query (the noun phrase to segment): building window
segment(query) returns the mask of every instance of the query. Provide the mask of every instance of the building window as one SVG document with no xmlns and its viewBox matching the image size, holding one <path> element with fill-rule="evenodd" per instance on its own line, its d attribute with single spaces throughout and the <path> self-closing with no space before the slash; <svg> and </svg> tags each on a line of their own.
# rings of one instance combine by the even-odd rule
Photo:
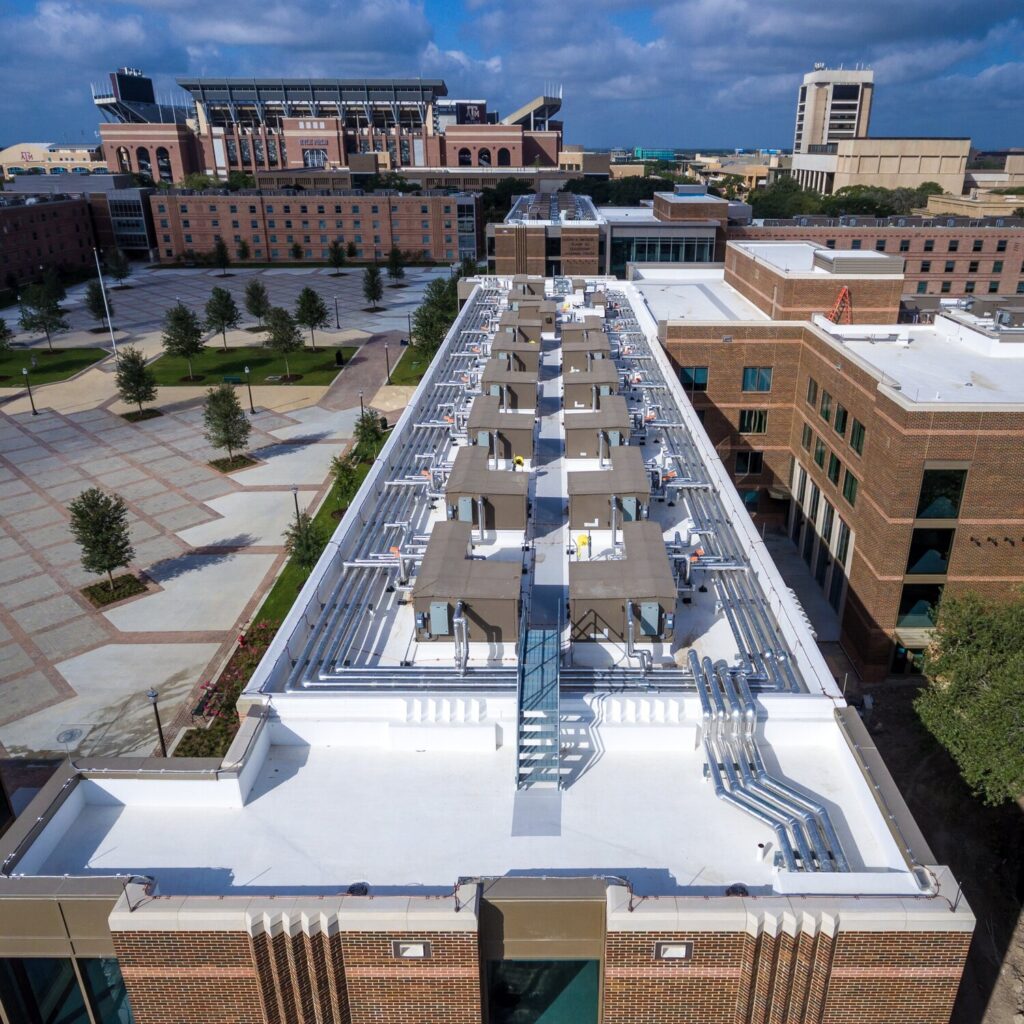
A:
<svg viewBox="0 0 1024 1024">
<path fill-rule="evenodd" d="M 687 366 L 680 368 L 679 375 L 684 388 L 691 392 L 706 392 L 708 381 L 708 366 Z"/>
<path fill-rule="evenodd" d="M 806 488 L 807 478 L 807 474 L 803 467 L 797 466 L 797 477 L 796 500 L 799 505 L 803 503 Z"/>
<path fill-rule="evenodd" d="M 820 500 L 820 489 L 812 481 L 810 489 L 810 495 L 808 509 L 808 517 L 811 524 L 816 523 Z"/>
<path fill-rule="evenodd" d="M 875 245 L 875 250 L 879 252 L 885 252 L 886 248 L 886 239 L 877 239 Z"/>
<path fill-rule="evenodd" d="M 845 433 L 848 416 L 848 412 L 841 403 L 836 403 L 833 426 L 835 431 L 842 437 Z"/>
<path fill-rule="evenodd" d="M 913 530 L 906 569 L 907 575 L 943 575 L 947 573 L 949 560 L 955 533 L 954 529 L 917 528 Z"/>
<path fill-rule="evenodd" d="M 927 281 L 917 281 L 916 292 L 918 294 L 927 294 Z"/>
<path fill-rule="evenodd" d="M 920 266 L 921 270 L 921 273 L 930 273 L 931 269 L 931 261 L 922 261 Z"/>
<path fill-rule="evenodd" d="M 945 294 L 949 294 L 951 291 L 951 282 L 947 281 L 942 281 L 940 288 L 940 293 Z"/>
<path fill-rule="evenodd" d="M 912 628 L 931 628 L 934 624 L 937 607 L 940 601 L 943 588 L 942 584 L 905 584 L 902 590 L 896 623 L 897 627 Z"/>
<path fill-rule="evenodd" d="M 987 290 L 989 294 L 997 294 L 999 290 L 999 282 L 996 280 L 989 282 Z"/>
<path fill-rule="evenodd" d="M 830 422 L 832 409 L 832 397 L 827 390 L 823 390 L 821 394 L 821 400 L 819 410 L 821 418 L 826 422 Z"/>
<path fill-rule="evenodd" d="M 113 958 L 84 958 L 77 961 L 81 979 L 81 987 L 71 959 L 35 957 L 0 959 L 0 1000 L 11 1020 L 28 1022 L 58 1021 L 62 1024 L 86 1024 L 90 1020 L 86 999 L 95 1020 L 114 1024 L 131 1024 L 134 1020 L 117 960 Z"/>
<path fill-rule="evenodd" d="M 841 462 L 835 453 L 830 453 L 827 474 L 828 478 L 834 484 L 838 486 L 841 468 Z"/>
<path fill-rule="evenodd" d="M 801 443 L 802 448 L 806 451 L 809 451 L 813 437 L 813 433 L 809 425 L 805 423 L 802 428 Z"/>
<path fill-rule="evenodd" d="M 998 260 L 993 262 L 992 271 L 994 273 L 1003 273 L 1004 261 Z"/>
<path fill-rule="evenodd" d="M 983 239 L 975 239 L 972 243 L 972 252 L 978 253 L 983 251 Z"/>
<path fill-rule="evenodd" d="M 825 456 L 827 449 L 822 438 L 816 438 L 814 448 L 814 462 L 820 467 L 824 467 Z"/>
<path fill-rule="evenodd" d="M 862 239 L 853 239 L 851 242 L 851 250 L 860 250 L 862 245 Z"/>
<path fill-rule="evenodd" d="M 807 387 L 806 398 L 807 401 L 811 406 L 815 406 L 817 402 L 818 388 L 817 382 L 813 378 L 809 378 Z"/>
<path fill-rule="evenodd" d="M 831 539 L 835 515 L 835 510 L 832 504 L 826 499 L 823 503 L 823 508 L 821 530 L 821 538 L 826 545 L 830 543 Z"/>
<path fill-rule="evenodd" d="M 758 506 L 759 492 L 757 489 L 746 489 L 739 492 L 744 505 L 748 512 L 755 512 Z"/>
<path fill-rule="evenodd" d="M 910 243 L 909 239 L 901 239 L 899 243 L 899 252 L 904 253 L 909 251 L 910 247 Z"/>
<path fill-rule="evenodd" d="M 926 469 L 923 473 L 916 518 L 921 519 L 953 519 L 958 518 L 968 470 L 962 469 Z"/>
<path fill-rule="evenodd" d="M 1024 280 L 1020 280 L 1017 285 L 1016 293 L 1024 295 Z"/>
<path fill-rule="evenodd" d="M 862 456 L 866 432 L 864 425 L 858 420 L 855 417 L 852 421 L 850 435 L 850 446 L 858 455 Z"/>
<path fill-rule="evenodd" d="M 934 251 L 934 239 L 925 239 L 923 247 L 923 251 L 930 252 Z"/>
<path fill-rule="evenodd" d="M 969 262 L 968 273 L 977 273 L 979 269 L 979 261 L 974 260 Z"/>
<path fill-rule="evenodd" d="M 831 249 L 835 249 L 836 245 L 836 239 L 827 239 L 826 244 L 827 248 Z"/>
<path fill-rule="evenodd" d="M 996 247 L 996 252 L 1001 253 L 1006 252 L 1007 248 L 1007 239 L 998 239 Z"/>
<path fill-rule="evenodd" d="M 946 261 L 944 265 L 944 273 L 949 274 L 955 272 L 955 261 Z"/>
<path fill-rule="evenodd" d="M 851 507 L 855 506 L 858 487 L 858 481 L 849 470 L 846 470 L 843 482 L 842 493 L 845 500 L 849 503 Z"/>
<path fill-rule="evenodd" d="M 759 451 L 739 451 L 736 456 L 736 466 L 735 471 L 737 475 L 757 474 L 761 473 L 763 469 L 763 453 Z"/>
<path fill-rule="evenodd" d="M 747 392 L 770 392 L 772 382 L 772 367 L 744 367 L 742 378 L 742 391 Z"/>
<path fill-rule="evenodd" d="M 975 291 L 975 281 L 967 281 L 964 286 L 965 294 L 973 294 Z"/>
<path fill-rule="evenodd" d="M 739 414 L 739 432 L 742 434 L 762 434 L 766 432 L 767 426 L 767 410 L 754 409 L 756 410 L 741 410 Z"/>
</svg>

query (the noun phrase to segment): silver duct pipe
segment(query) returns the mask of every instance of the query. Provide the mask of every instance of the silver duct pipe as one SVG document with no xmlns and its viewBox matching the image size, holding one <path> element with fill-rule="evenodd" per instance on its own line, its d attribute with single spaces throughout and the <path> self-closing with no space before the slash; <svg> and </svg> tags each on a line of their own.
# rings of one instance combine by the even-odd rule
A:
<svg viewBox="0 0 1024 1024">
<path fill-rule="evenodd" d="M 494 463 L 494 468 L 497 469 L 499 464 L 498 437 L 498 431 L 495 429 L 489 433 L 490 446 Z"/>
<path fill-rule="evenodd" d="M 612 494 L 609 499 L 610 503 L 610 519 L 611 541 L 611 547 L 614 555 L 617 547 L 618 514 L 618 499 L 616 495 Z"/>
<path fill-rule="evenodd" d="M 703 724 L 703 734 L 706 738 L 711 734 L 714 723 L 714 715 L 706 688 L 702 683 L 703 674 L 699 659 L 692 647 L 688 653 L 688 659 L 690 670 L 693 675 L 696 688 L 702 706 Z"/>
<path fill-rule="evenodd" d="M 453 634 L 455 645 L 455 659 L 459 675 L 465 675 L 468 659 L 468 626 L 464 614 L 464 604 L 460 599 L 455 608 L 452 622 Z"/>
<path fill-rule="evenodd" d="M 626 625 L 626 642 L 627 658 L 639 660 L 641 671 L 645 676 L 650 669 L 653 659 L 649 651 L 643 650 L 638 650 L 635 645 L 634 605 L 632 599 L 627 599 L 625 607 Z"/>
<path fill-rule="evenodd" d="M 479 532 L 479 539 L 480 543 L 485 543 L 485 512 L 484 497 L 481 495 L 476 498 L 477 513 Z"/>
<path fill-rule="evenodd" d="M 596 411 L 598 408 L 598 389 L 597 385 L 592 385 L 591 389 L 592 391 L 592 405 L 591 407 L 592 411 Z"/>
</svg>

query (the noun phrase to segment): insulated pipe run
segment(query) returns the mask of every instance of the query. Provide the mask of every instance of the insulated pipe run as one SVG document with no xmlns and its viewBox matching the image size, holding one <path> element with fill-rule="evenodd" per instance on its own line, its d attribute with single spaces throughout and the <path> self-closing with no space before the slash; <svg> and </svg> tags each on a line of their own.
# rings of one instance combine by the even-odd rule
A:
<svg viewBox="0 0 1024 1024">
<path fill-rule="evenodd" d="M 479 540 L 481 544 L 485 542 L 485 509 L 483 495 L 476 497 L 477 512 L 479 532 Z"/>
<path fill-rule="evenodd" d="M 625 607 L 627 654 L 629 658 L 638 660 L 642 673 L 646 675 L 650 667 L 650 663 L 653 659 L 649 652 L 638 650 L 635 645 L 634 605 L 632 599 L 627 599 Z"/>
<path fill-rule="evenodd" d="M 693 675 L 696 688 L 702 706 L 703 722 L 703 734 L 706 738 L 712 734 L 715 721 L 709 697 L 703 682 L 703 673 L 698 656 L 691 647 L 688 653 L 688 659 L 690 670 Z"/>
<path fill-rule="evenodd" d="M 613 554 L 617 547 L 618 513 L 618 497 L 614 494 L 609 497 L 610 505 L 610 517 L 611 545 Z"/>
</svg>

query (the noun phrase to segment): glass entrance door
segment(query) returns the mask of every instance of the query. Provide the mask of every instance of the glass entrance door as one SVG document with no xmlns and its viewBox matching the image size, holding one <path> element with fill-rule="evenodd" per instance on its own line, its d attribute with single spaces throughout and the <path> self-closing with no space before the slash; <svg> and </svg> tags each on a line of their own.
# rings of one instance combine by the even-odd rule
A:
<svg viewBox="0 0 1024 1024">
<path fill-rule="evenodd" d="M 487 973 L 489 1024 L 597 1024 L 599 995 L 599 965 L 597 960 L 502 960 L 488 962 Z"/>
</svg>

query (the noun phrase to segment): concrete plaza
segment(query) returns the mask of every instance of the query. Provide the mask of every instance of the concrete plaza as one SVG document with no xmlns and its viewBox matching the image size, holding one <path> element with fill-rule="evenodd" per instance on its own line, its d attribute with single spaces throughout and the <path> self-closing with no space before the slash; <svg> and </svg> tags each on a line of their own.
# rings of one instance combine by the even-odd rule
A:
<svg viewBox="0 0 1024 1024">
<path fill-rule="evenodd" d="M 294 514 L 293 486 L 301 507 L 316 507 L 329 490 L 329 461 L 349 443 L 360 400 L 392 415 L 403 407 L 409 389 L 385 387 L 384 340 L 392 341 L 392 359 L 400 353 L 407 309 L 414 309 L 435 272 L 408 271 L 409 287 L 386 291 L 387 308 L 379 315 L 361 312 L 361 272 L 333 280 L 326 271 L 261 271 L 274 304 L 291 305 L 304 284 L 310 283 L 346 309 L 341 332 L 322 332 L 317 344 L 333 345 L 332 336 L 362 347 L 330 388 L 287 386 L 253 388 L 256 407 L 250 450 L 258 463 L 227 477 L 206 464 L 215 455 L 202 436 L 202 388 L 161 388 L 156 404 L 162 417 L 130 425 L 121 416 L 109 360 L 69 381 L 36 389 L 37 417 L 21 392 L 0 393 L 0 755 L 150 753 L 156 741 L 147 689 L 158 689 L 164 722 L 182 721 L 200 683 L 214 676 L 285 562 L 282 533 Z M 149 592 L 102 610 L 94 609 L 79 590 L 97 578 L 84 571 L 68 527 L 67 503 L 90 485 L 121 494 L 129 505 L 136 569 L 150 580 Z M 199 308 L 217 282 L 240 294 L 252 272 L 240 272 L 220 283 L 213 271 L 137 271 L 131 289 L 114 293 L 119 342 L 138 343 L 150 358 L 158 355 L 161 312 L 179 298 Z M 59 343 L 98 344 L 76 293 L 67 301 L 73 330 Z M 255 336 L 241 330 L 228 336 L 231 344 L 252 344 Z"/>
</svg>

